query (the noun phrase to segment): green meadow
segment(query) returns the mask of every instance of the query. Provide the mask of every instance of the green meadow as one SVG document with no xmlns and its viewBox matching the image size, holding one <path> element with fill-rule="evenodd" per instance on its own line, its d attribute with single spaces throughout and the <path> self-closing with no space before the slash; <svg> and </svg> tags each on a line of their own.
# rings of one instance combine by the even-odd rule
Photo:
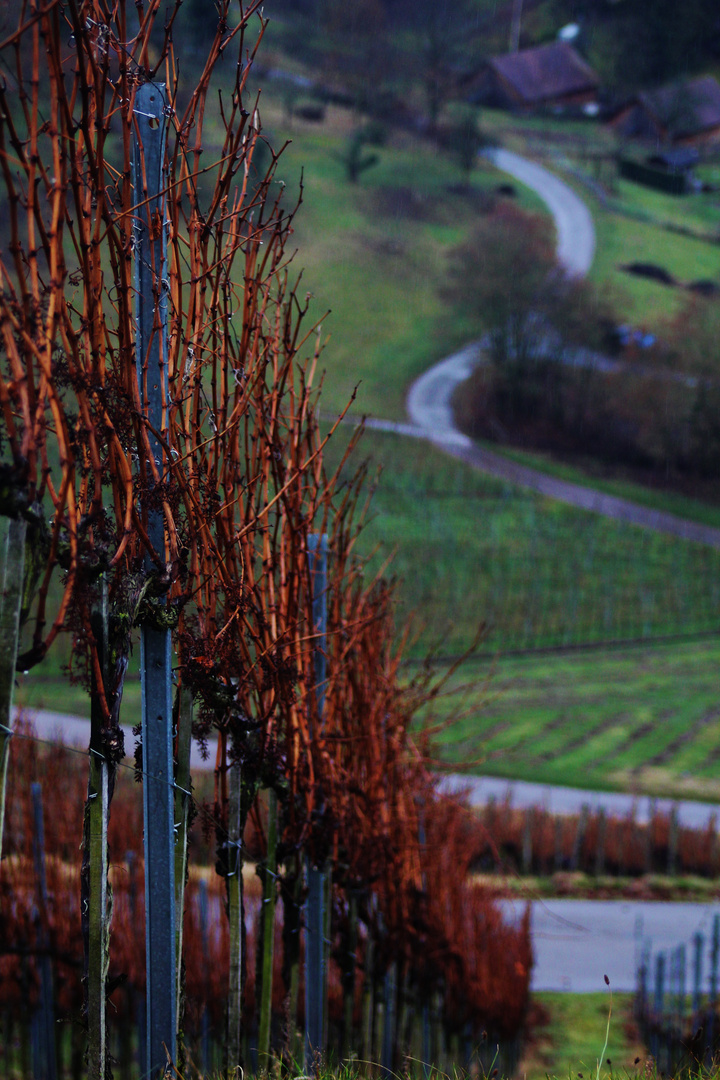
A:
<svg viewBox="0 0 720 1080">
<path fill-rule="evenodd" d="M 626 993 L 612 995 L 612 1012 L 609 993 L 575 994 L 545 992 L 533 994 L 532 1032 L 517 1074 L 527 1080 L 547 1080 L 551 1078 L 603 1078 L 639 1076 L 647 1054 L 635 1034 L 633 1018 L 633 995 Z M 607 1033 L 608 1037 L 603 1060 L 599 1064 Z"/>
<path fill-rule="evenodd" d="M 403 624 L 413 611 L 422 630 L 415 654 L 441 643 L 441 654 L 456 656 L 469 647 L 480 625 L 484 625 L 483 652 L 511 651 L 703 633 L 720 629 L 720 552 L 583 511 L 485 476 L 426 444 L 394 434 L 367 431 L 359 448 L 373 467 L 382 468 L 373 500 L 371 519 L 360 542 L 368 552 L 378 545 L 373 567 L 395 552 L 392 568 L 401 580 L 399 621 Z"/>
<path fill-rule="evenodd" d="M 452 766 L 470 765 L 472 772 L 602 790 L 626 790 L 665 796 L 720 800 L 720 711 L 717 692 L 720 641 L 712 639 L 634 646 L 615 650 L 593 649 L 515 657 L 501 655 L 469 663 L 451 679 L 446 696 L 425 719 L 435 721 L 451 714 L 460 717 L 441 734 L 441 757 Z"/>
</svg>

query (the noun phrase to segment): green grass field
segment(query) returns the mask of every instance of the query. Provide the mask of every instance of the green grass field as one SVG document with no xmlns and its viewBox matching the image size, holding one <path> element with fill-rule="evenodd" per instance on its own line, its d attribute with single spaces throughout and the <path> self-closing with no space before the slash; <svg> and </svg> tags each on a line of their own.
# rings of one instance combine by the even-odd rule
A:
<svg viewBox="0 0 720 1080">
<path fill-rule="evenodd" d="M 489 478 L 421 442 L 375 431 L 366 433 L 360 450 L 384 470 L 374 498 L 372 518 L 362 542 L 367 550 L 378 544 L 377 564 L 395 549 L 394 570 L 402 580 L 400 623 L 414 610 L 425 626 L 417 651 L 442 641 L 442 654 L 457 655 L 468 647 L 480 623 L 486 624 L 485 650 L 512 650 L 696 633 L 720 628 L 720 552 L 584 512 Z"/>
<path fill-rule="evenodd" d="M 531 1014 L 535 1020 L 530 1041 L 517 1072 L 525 1080 L 566 1080 L 576 1076 L 592 1080 L 598 1075 L 598 1063 L 605 1041 L 611 997 L 606 993 L 585 994 L 539 993 L 533 996 L 534 1007 Z M 645 1052 L 633 1033 L 632 994 L 614 994 L 607 1047 L 599 1072 L 601 1078 L 636 1076 L 644 1063 Z M 642 1063 L 634 1064 L 639 1056 Z"/>
<path fill-rule="evenodd" d="M 452 714 L 461 717 L 444 732 L 440 749 L 443 759 L 455 765 L 473 763 L 472 772 L 602 790 L 627 790 L 666 796 L 720 800 L 720 715 L 717 688 L 720 641 L 716 639 L 613 650 L 591 650 L 572 653 L 499 658 L 471 662 L 453 678 L 447 697 L 439 703 L 431 720 Z"/>
<path fill-rule="evenodd" d="M 303 269 L 303 288 L 313 295 L 312 314 L 319 319 L 329 310 L 332 314 L 323 324 L 323 336 L 330 338 L 321 359 L 326 372 L 322 409 L 327 412 L 342 410 L 357 385 L 359 389 L 354 411 L 404 419 L 406 390 L 414 377 L 467 340 L 465 327 L 448 319 L 448 313 L 439 296 L 449 251 L 466 237 L 477 215 L 479 199 L 504 179 L 486 162 L 473 171 L 471 192 L 458 191 L 461 175 L 455 162 L 429 144 L 403 132 L 393 133 L 385 146 L 378 149 L 379 164 L 368 170 L 357 184 L 348 183 L 341 160 L 348 134 L 359 121 L 347 110 L 329 107 L 325 124 L 321 126 L 294 121 L 290 128 L 279 102 L 271 96 L 264 103 L 263 118 L 278 145 L 289 137 L 292 141 L 282 156 L 277 177 L 287 183 L 288 201 L 294 196 L 302 169 L 304 187 L 303 204 L 295 222 L 296 266 Z M 543 204 L 530 192 L 518 186 L 518 202 L 526 208 L 543 212 Z"/>
<path fill-rule="evenodd" d="M 654 330 L 665 318 L 678 312 L 690 298 L 685 289 L 675 288 L 624 272 L 620 267 L 632 263 L 652 263 L 665 269 L 683 284 L 702 279 L 718 280 L 720 276 L 720 246 L 689 237 L 672 234 L 661 228 L 601 209 L 593 202 L 597 239 L 596 257 L 589 277 L 600 285 L 608 283 L 618 290 L 622 312 L 630 323 Z"/>
</svg>

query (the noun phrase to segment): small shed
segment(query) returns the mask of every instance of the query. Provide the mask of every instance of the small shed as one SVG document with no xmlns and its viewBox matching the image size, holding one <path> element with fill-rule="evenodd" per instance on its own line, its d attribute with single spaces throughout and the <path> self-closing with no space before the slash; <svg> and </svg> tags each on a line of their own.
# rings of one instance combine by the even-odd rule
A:
<svg viewBox="0 0 720 1080">
<path fill-rule="evenodd" d="M 684 80 L 639 93 L 623 105 L 608 123 L 620 134 L 660 146 L 688 146 L 720 141 L 720 84 L 713 76 L 707 75 L 690 80 Z"/>
<path fill-rule="evenodd" d="M 489 58 L 469 85 L 467 95 L 469 100 L 490 106 L 528 111 L 548 108 L 559 109 L 596 103 L 599 84 L 598 76 L 573 47 L 565 41 L 557 41 L 549 44 Z"/>
</svg>

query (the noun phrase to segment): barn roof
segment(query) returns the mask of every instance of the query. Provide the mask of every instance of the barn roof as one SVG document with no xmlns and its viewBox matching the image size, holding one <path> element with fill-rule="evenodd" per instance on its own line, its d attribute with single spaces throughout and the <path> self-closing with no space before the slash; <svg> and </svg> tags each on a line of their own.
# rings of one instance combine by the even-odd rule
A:
<svg viewBox="0 0 720 1080">
<path fill-rule="evenodd" d="M 671 129 L 674 136 L 678 138 L 700 134 L 705 131 L 720 126 L 720 85 L 712 75 L 706 75 L 687 81 L 665 85 L 650 91 L 644 91 L 639 94 L 636 100 L 641 103 L 660 125 Z"/>
<path fill-rule="evenodd" d="M 597 88 L 599 81 L 597 75 L 570 44 L 563 42 L 554 42 L 550 44 L 490 58 L 488 63 L 498 76 L 511 85 L 520 98 L 529 104 L 536 104 L 547 100 Z"/>
</svg>

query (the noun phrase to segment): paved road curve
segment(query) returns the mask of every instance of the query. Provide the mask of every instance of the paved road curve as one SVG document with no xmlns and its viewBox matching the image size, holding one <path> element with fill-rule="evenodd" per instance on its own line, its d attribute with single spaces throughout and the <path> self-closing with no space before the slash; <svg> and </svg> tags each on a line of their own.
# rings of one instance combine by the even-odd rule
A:
<svg viewBox="0 0 720 1080">
<path fill-rule="evenodd" d="M 553 216 L 557 234 L 557 257 L 570 274 L 584 277 L 591 267 L 595 249 L 595 231 L 591 213 L 581 198 L 565 183 L 542 166 L 504 149 L 487 150 L 486 156 L 498 169 L 509 174 L 536 192 L 546 204 Z"/>
<path fill-rule="evenodd" d="M 480 358 L 480 344 L 472 343 L 450 357 L 436 364 L 411 385 L 406 404 L 413 427 L 374 420 L 370 426 L 414 434 L 426 438 L 449 453 L 488 474 L 510 483 L 526 487 L 575 507 L 656 531 L 720 548 L 720 529 L 694 522 L 583 486 L 565 481 L 512 461 L 478 445 L 455 428 L 451 402 L 455 388 L 468 378 Z M 508 172 L 534 190 L 546 203 L 554 218 L 558 237 L 557 250 L 559 259 L 572 274 L 583 275 L 589 270 L 594 252 L 595 236 L 591 215 L 585 205 L 568 185 L 542 167 L 505 150 L 494 150 L 488 154 L 497 167 Z"/>
</svg>

